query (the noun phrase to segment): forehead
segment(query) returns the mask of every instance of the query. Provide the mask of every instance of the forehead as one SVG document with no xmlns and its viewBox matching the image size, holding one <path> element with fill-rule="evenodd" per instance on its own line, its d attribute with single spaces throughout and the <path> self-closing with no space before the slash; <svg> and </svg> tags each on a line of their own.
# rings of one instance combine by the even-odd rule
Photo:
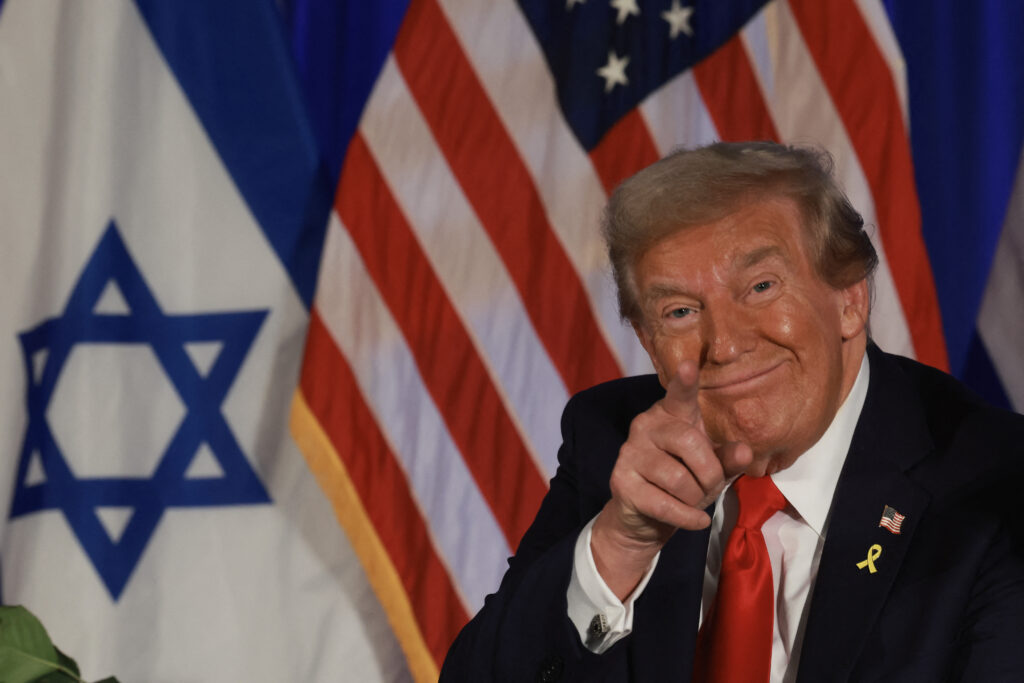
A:
<svg viewBox="0 0 1024 683">
<path fill-rule="evenodd" d="M 760 201 L 746 205 L 721 219 L 702 225 L 684 227 L 660 240 L 642 254 L 637 263 L 636 274 L 639 282 L 646 276 L 662 274 L 666 271 L 681 277 L 690 274 L 706 274 L 710 268 L 719 278 L 730 272 L 746 269 L 768 261 L 780 261 L 798 270 L 810 268 L 809 247 L 800 212 L 791 200 L 781 198 Z"/>
</svg>

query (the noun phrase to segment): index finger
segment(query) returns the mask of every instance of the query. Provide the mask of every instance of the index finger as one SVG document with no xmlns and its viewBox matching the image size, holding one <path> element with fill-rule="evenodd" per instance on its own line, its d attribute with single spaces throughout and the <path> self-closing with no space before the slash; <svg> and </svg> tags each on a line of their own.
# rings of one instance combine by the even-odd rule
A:
<svg viewBox="0 0 1024 683">
<path fill-rule="evenodd" d="M 666 388 L 666 395 L 661 404 L 667 412 L 673 416 L 691 423 L 696 423 L 700 418 L 700 412 L 698 403 L 699 371 L 696 363 L 691 360 L 683 360 L 677 367 L 673 376 Z"/>
</svg>

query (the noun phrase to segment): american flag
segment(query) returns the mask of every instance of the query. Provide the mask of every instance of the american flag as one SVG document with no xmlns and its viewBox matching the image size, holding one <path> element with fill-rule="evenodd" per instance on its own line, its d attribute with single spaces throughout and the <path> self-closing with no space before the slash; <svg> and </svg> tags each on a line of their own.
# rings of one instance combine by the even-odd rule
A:
<svg viewBox="0 0 1024 683">
<path fill-rule="evenodd" d="M 908 130 L 908 101 L 904 61 L 886 10 L 874 0 L 491 0 L 411 0 L 401 16 L 347 144 L 338 145 L 339 182 L 323 251 L 300 385 L 293 404 L 292 430 L 356 549 L 417 681 L 432 681 L 456 632 L 495 589 L 555 470 L 561 408 L 573 392 L 619 375 L 650 372 L 649 362 L 629 327 L 620 322 L 598 227 L 601 209 L 617 182 L 675 148 L 722 140 L 767 139 L 824 146 L 835 156 L 837 176 L 867 223 L 882 259 L 875 283 L 872 334 L 881 347 L 946 369 L 949 365 L 934 281 L 924 239 Z"/>
<path fill-rule="evenodd" d="M 878 527 L 884 527 L 894 534 L 900 534 L 902 522 L 904 521 L 905 515 L 899 513 L 892 507 L 885 505 Z"/>
</svg>

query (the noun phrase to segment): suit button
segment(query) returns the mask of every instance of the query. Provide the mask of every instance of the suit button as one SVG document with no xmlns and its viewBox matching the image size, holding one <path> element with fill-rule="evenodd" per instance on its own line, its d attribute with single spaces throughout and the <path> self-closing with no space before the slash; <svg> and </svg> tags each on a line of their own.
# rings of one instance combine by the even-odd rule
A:
<svg viewBox="0 0 1024 683">
<path fill-rule="evenodd" d="M 542 664 L 537 677 L 538 683 L 553 683 L 557 681 L 561 678 L 564 669 L 564 665 L 562 659 L 556 656 L 549 656 Z"/>
</svg>

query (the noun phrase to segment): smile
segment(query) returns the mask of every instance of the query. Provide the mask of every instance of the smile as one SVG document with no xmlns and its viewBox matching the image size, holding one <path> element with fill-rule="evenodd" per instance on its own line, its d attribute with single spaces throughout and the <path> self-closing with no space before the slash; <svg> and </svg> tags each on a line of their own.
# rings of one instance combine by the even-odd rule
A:
<svg viewBox="0 0 1024 683">
<path fill-rule="evenodd" d="M 703 385 L 700 389 L 704 391 L 743 392 L 762 384 L 772 373 L 783 365 L 781 361 L 767 368 L 731 377 L 719 378 L 712 382 Z"/>
</svg>

